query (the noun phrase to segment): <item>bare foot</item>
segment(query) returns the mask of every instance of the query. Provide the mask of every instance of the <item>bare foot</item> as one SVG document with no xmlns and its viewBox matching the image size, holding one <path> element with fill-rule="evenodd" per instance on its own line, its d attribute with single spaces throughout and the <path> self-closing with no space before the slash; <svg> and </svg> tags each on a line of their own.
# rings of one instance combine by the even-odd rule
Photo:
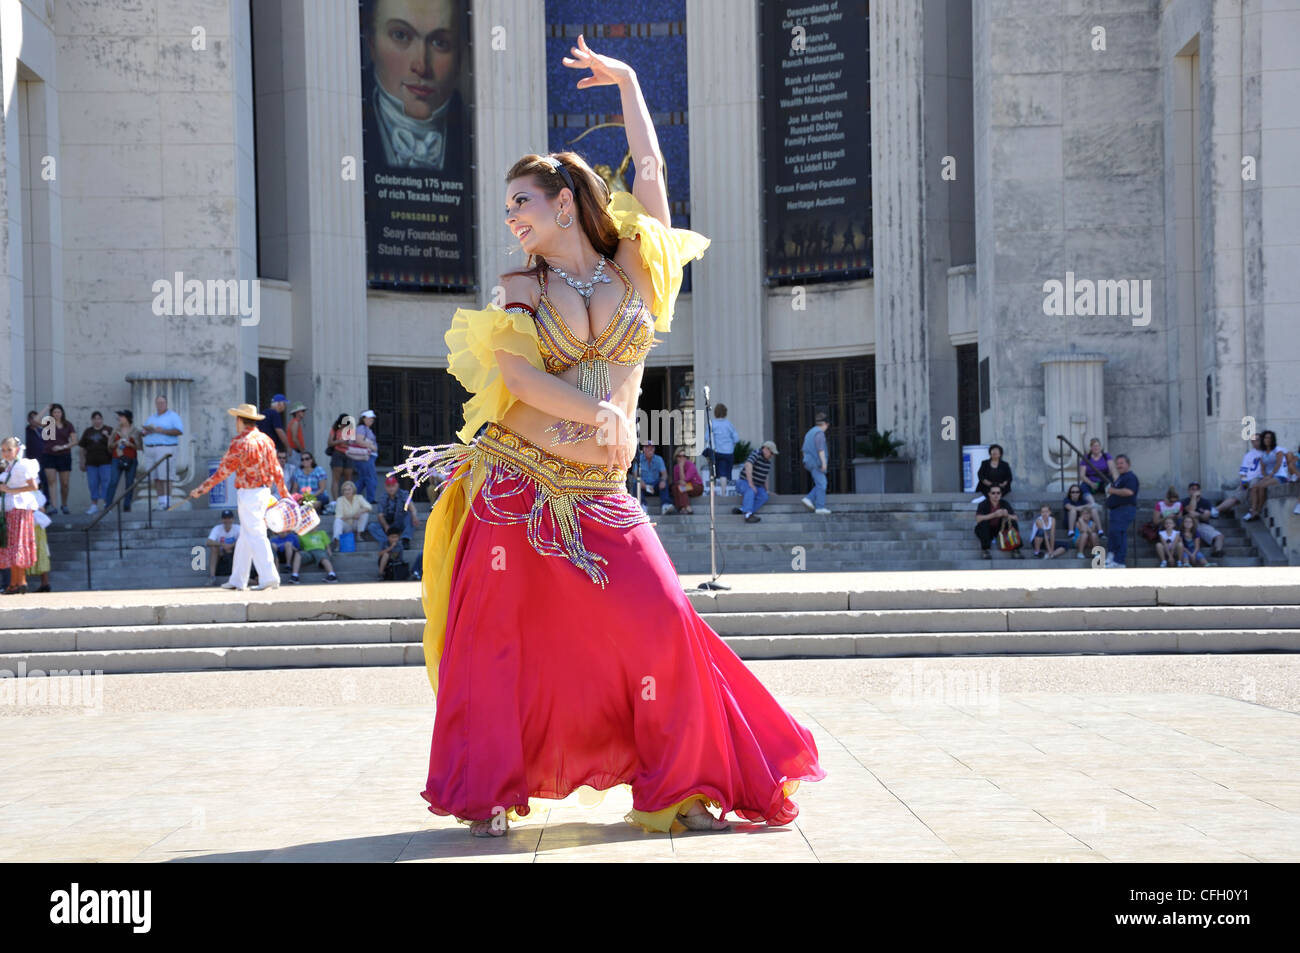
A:
<svg viewBox="0 0 1300 953">
<path fill-rule="evenodd" d="M 497 837 L 505 835 L 508 829 L 508 821 L 503 813 L 491 819 L 476 820 L 471 823 L 470 830 L 472 835 L 478 837 Z"/>
<path fill-rule="evenodd" d="M 693 802 L 687 812 L 678 814 L 677 819 L 690 830 L 717 831 L 730 829 L 730 824 L 721 818 L 715 818 L 707 809 L 702 802 L 697 800 Z"/>
</svg>

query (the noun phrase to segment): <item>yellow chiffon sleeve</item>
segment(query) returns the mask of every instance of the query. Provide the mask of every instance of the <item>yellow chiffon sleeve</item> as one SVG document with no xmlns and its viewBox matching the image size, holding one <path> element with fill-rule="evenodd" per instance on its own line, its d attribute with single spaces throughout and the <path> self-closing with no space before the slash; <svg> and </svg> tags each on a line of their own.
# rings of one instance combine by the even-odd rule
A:
<svg viewBox="0 0 1300 953">
<path fill-rule="evenodd" d="M 507 388 L 501 374 L 494 351 L 503 350 L 522 356 L 539 370 L 545 371 L 534 321 L 527 313 L 508 312 L 492 303 L 482 310 L 458 309 L 444 338 L 448 348 L 448 369 L 472 396 L 463 406 L 465 425 L 456 435 L 462 443 L 469 443 L 486 422 L 499 422 L 517 399 Z"/>
<path fill-rule="evenodd" d="M 645 208 L 630 192 L 620 191 L 612 193 L 608 209 L 617 226 L 620 238 L 633 239 L 639 237 L 640 259 L 650 273 L 653 286 L 652 301 L 648 304 L 655 319 L 655 331 L 669 332 L 676 299 L 682 282 L 683 269 L 690 260 L 701 258 L 711 240 L 694 231 L 666 226 L 647 212 Z"/>
</svg>

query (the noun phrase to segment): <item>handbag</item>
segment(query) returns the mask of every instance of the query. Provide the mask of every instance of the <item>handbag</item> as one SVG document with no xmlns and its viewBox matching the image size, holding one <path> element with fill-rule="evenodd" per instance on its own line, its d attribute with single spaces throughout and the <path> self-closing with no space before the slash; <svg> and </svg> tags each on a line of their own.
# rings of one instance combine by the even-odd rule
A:
<svg viewBox="0 0 1300 953">
<path fill-rule="evenodd" d="M 1003 551 L 1007 551 L 1017 549 L 1021 546 L 1021 540 L 1018 530 L 1015 525 L 1008 520 L 1004 520 L 1003 524 L 997 535 L 998 548 Z"/>
<path fill-rule="evenodd" d="M 368 448 L 364 446 L 355 444 L 351 444 L 346 449 L 345 454 L 348 459 L 356 461 L 363 461 L 368 460 L 370 456 L 370 452 Z"/>
<path fill-rule="evenodd" d="M 1153 523 L 1144 523 L 1140 530 L 1142 537 L 1149 542 L 1155 542 L 1158 537 L 1158 531 Z"/>
</svg>

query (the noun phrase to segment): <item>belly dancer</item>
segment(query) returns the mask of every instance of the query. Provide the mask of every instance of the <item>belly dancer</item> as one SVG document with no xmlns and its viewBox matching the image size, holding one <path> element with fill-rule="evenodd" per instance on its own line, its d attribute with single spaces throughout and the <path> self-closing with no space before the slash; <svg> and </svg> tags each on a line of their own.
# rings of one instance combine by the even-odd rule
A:
<svg viewBox="0 0 1300 953">
<path fill-rule="evenodd" d="M 799 813 L 790 797 L 801 782 L 825 778 L 812 735 L 788 713 L 693 608 L 652 525 L 626 487 L 626 474 L 636 450 L 635 413 L 646 354 L 670 325 L 685 263 L 702 256 L 710 241 L 695 232 L 671 227 L 659 145 L 634 72 L 625 63 L 592 52 L 581 36 L 564 65 L 592 72 L 578 87 L 614 84 L 620 90 L 635 178 L 633 192 L 613 192 L 578 154 L 525 155 L 506 173 L 505 220 L 527 257 L 526 267 L 500 276 L 504 306 L 458 310 L 446 335 L 450 370 L 470 393 L 457 443 L 417 448 L 399 468 L 418 483 L 446 474 L 426 527 L 422 584 L 425 661 L 437 701 L 425 798 L 431 812 L 468 823 L 475 836 L 500 836 L 539 799 L 562 799 L 583 785 L 601 791 L 630 784 L 634 804 L 625 821 L 647 831 L 721 830 L 729 812 L 749 821 L 786 825 Z"/>
</svg>

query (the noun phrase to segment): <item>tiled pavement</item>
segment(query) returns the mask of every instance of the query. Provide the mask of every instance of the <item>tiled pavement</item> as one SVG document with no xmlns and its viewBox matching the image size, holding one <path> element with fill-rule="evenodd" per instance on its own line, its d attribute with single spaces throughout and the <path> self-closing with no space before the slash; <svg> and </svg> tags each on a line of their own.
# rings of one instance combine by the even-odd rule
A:
<svg viewBox="0 0 1300 953">
<path fill-rule="evenodd" d="M 427 813 L 419 795 L 433 718 L 422 668 L 357 671 L 228 672 L 197 675 L 109 676 L 99 711 L 68 709 L 0 720 L 0 860 L 17 861 L 896 861 L 1294 861 L 1300 858 L 1300 766 L 1296 712 L 1189 685 L 1188 690 L 1101 692 L 1085 678 L 1084 691 L 1069 690 L 1069 673 L 1098 659 L 1053 659 L 1052 691 L 1023 690 L 1014 673 L 1042 659 L 993 659 L 856 661 L 877 676 L 873 692 L 818 694 L 809 681 L 842 688 L 830 661 L 755 662 L 754 668 L 815 737 L 829 778 L 799 789 L 800 817 L 784 829 L 737 822 L 731 832 L 651 836 L 622 823 L 631 792 L 615 788 L 597 806 L 551 801 L 502 838 L 471 838 L 465 827 Z M 1224 660 L 1228 682 L 1277 674 L 1296 673 L 1295 657 L 1257 656 Z M 179 685 L 225 690 L 258 686 L 235 707 L 195 706 L 174 699 Z M 277 689 L 307 691 L 342 678 L 352 694 L 320 691 L 326 706 L 269 707 Z M 1113 659 L 1118 687 L 1131 667 L 1161 661 Z M 892 688 L 881 691 L 880 674 L 891 669 Z"/>
</svg>

